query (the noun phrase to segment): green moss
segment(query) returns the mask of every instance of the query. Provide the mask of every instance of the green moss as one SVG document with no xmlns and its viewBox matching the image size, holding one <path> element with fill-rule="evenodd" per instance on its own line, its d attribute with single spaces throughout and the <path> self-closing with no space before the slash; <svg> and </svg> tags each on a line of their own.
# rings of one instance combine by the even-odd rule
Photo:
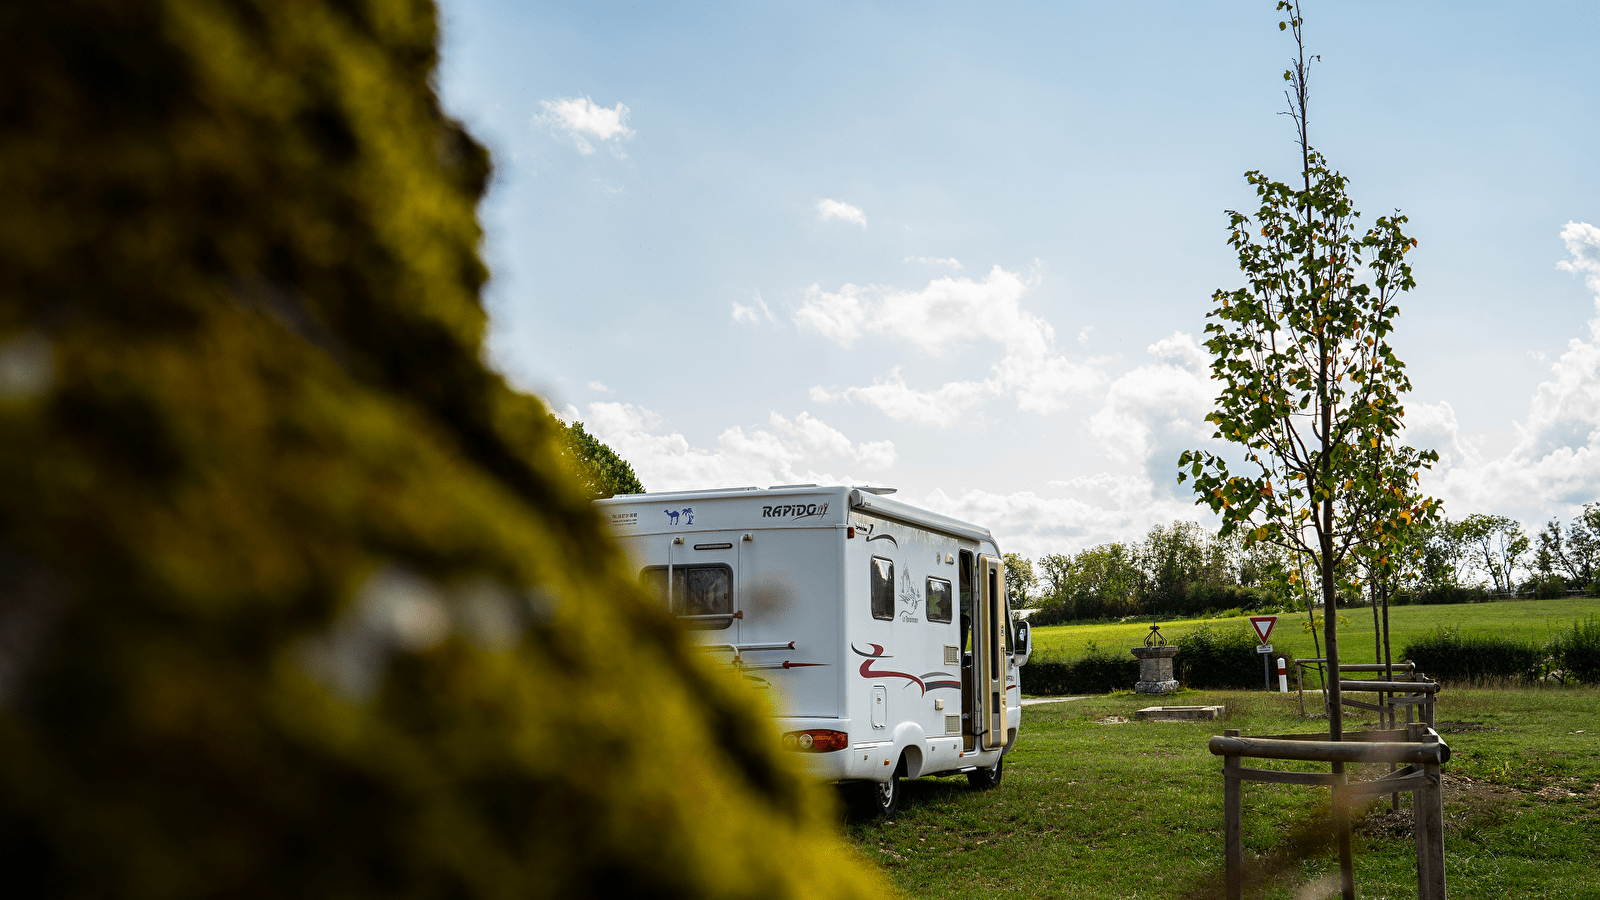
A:
<svg viewBox="0 0 1600 900">
<path fill-rule="evenodd" d="M 0 463 L 0 848 L 10 884 L 63 896 L 584 896 L 607 892 L 692 897 L 862 895 L 879 884 L 837 841 L 827 803 L 776 747 L 763 708 L 685 647 L 674 625 L 640 595 L 561 455 L 556 421 L 480 364 L 484 324 L 475 204 L 489 172 L 486 153 L 441 112 L 429 84 L 435 62 L 436 12 L 425 2 L 106 2 L 9 5 L 0 14 Z"/>
</svg>

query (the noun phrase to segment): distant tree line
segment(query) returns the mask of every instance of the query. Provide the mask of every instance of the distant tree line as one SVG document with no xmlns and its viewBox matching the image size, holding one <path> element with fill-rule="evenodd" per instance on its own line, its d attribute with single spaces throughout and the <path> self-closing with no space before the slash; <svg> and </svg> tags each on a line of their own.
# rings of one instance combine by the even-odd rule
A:
<svg viewBox="0 0 1600 900">
<path fill-rule="evenodd" d="M 1141 541 L 1104 543 L 1073 554 L 1048 554 L 1032 562 L 1010 553 L 1007 557 L 1007 578 L 1014 605 L 1037 609 L 1030 620 L 1036 624 L 1052 624 L 1080 620 L 1097 620 L 1147 615 L 1190 616 L 1234 608 L 1254 610 L 1281 602 L 1268 585 L 1281 565 L 1269 556 L 1273 548 L 1259 546 L 1246 551 L 1237 537 L 1224 538 L 1192 521 L 1153 527 Z"/>
<path fill-rule="evenodd" d="M 1146 616 L 1190 617 L 1234 610 L 1309 609 L 1307 585 L 1316 580 L 1294 557 L 1270 545 L 1258 544 L 1247 549 L 1238 535 L 1223 537 L 1195 522 L 1178 521 L 1151 529 L 1142 540 L 1101 544 L 1073 554 L 1047 554 L 1033 561 L 1007 553 L 1007 587 L 1015 607 L 1036 609 L 1030 620 L 1037 625 Z M 1398 552 L 1398 579 L 1388 602 L 1398 605 L 1481 601 L 1510 596 L 1556 596 L 1578 590 L 1600 595 L 1600 502 L 1589 504 L 1566 526 L 1554 518 L 1530 539 L 1519 522 L 1504 516 L 1473 514 L 1459 520 L 1444 518 L 1419 528 Z M 1366 604 L 1369 575 L 1353 560 L 1341 569 L 1339 605 Z"/>
</svg>

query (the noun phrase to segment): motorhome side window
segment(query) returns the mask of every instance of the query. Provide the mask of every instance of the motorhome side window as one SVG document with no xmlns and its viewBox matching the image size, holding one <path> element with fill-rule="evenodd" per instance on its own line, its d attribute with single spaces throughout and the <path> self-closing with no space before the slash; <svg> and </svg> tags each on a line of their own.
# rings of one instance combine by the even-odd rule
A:
<svg viewBox="0 0 1600 900">
<path fill-rule="evenodd" d="M 733 609 L 731 568 L 725 565 L 689 565 L 673 567 L 670 611 L 684 620 L 685 625 L 692 629 L 725 629 L 731 624 Z M 664 603 L 668 602 L 667 567 L 650 567 L 641 571 L 641 583 Z"/>
<path fill-rule="evenodd" d="M 929 578 L 926 585 L 926 605 L 928 621 L 939 623 L 950 623 L 952 619 L 953 599 L 951 582 L 943 579 Z"/>
<path fill-rule="evenodd" d="M 871 610 L 874 618 L 888 620 L 894 619 L 895 606 L 893 561 L 875 556 L 871 558 Z"/>
</svg>

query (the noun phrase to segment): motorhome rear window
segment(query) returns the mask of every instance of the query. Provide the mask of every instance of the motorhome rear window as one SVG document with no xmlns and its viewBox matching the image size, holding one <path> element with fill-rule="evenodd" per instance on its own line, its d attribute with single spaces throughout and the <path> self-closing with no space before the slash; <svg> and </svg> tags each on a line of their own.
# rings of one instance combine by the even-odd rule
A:
<svg viewBox="0 0 1600 900">
<path fill-rule="evenodd" d="M 893 562 L 889 559 L 873 556 L 871 560 L 871 608 L 874 619 L 893 620 L 895 608 Z"/>
<path fill-rule="evenodd" d="M 670 611 L 681 618 L 687 627 L 694 629 L 725 629 L 731 624 L 733 609 L 731 568 L 724 564 L 675 565 L 672 570 L 672 589 L 670 599 Z M 650 567 L 641 571 L 641 583 L 664 603 L 668 602 L 667 567 Z"/>
<path fill-rule="evenodd" d="M 944 579 L 928 578 L 926 588 L 926 605 L 928 622 L 950 623 L 952 619 L 952 586 L 950 582 Z"/>
</svg>

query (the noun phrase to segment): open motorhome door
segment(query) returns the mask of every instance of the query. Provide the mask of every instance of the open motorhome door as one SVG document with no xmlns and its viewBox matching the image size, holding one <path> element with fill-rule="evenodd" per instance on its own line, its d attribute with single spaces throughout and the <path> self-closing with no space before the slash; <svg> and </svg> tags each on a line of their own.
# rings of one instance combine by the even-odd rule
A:
<svg viewBox="0 0 1600 900">
<path fill-rule="evenodd" d="M 1007 670 L 1006 614 L 1003 560 L 998 557 L 983 555 L 978 558 L 978 598 L 974 611 L 974 663 L 977 692 L 983 723 L 982 746 L 985 750 L 1004 747 L 1007 737 L 1007 706 L 1005 675 Z"/>
</svg>

